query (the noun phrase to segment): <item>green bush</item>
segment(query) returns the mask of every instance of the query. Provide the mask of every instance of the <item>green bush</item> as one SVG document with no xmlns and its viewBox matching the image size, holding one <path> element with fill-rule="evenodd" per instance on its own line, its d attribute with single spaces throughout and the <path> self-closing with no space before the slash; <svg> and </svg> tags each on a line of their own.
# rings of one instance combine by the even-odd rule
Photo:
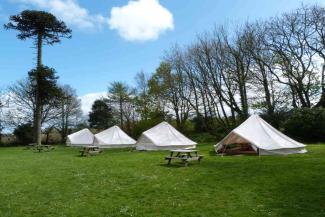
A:
<svg viewBox="0 0 325 217">
<path fill-rule="evenodd" d="M 325 142 L 325 109 L 321 108 L 304 108 L 302 109 L 297 109 L 293 110 L 286 121 L 285 121 L 283 126 L 286 134 L 300 141 L 305 142 Z"/>
<path fill-rule="evenodd" d="M 160 123 L 161 121 L 162 120 L 153 119 L 149 119 L 147 120 L 143 120 L 136 123 L 133 130 L 133 137 L 135 138 L 139 138 L 139 137 L 142 133 L 143 132 L 147 130 Z"/>
<path fill-rule="evenodd" d="M 211 143 L 215 144 L 219 142 L 221 140 L 219 139 L 215 136 L 210 134 L 211 133 L 195 133 L 197 134 L 192 134 L 188 136 L 194 141 L 198 143 Z"/>
<path fill-rule="evenodd" d="M 14 131 L 14 135 L 15 135 L 18 141 L 21 145 L 27 145 L 33 142 L 33 138 L 34 132 L 32 124 L 28 123 L 26 124 L 22 124 L 18 126 L 17 127 Z"/>
</svg>

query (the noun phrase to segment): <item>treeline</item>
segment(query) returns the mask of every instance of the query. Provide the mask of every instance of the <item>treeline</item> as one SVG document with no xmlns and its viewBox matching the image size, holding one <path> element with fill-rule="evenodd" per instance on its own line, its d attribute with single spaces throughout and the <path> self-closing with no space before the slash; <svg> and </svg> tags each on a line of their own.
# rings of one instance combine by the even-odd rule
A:
<svg viewBox="0 0 325 217">
<path fill-rule="evenodd" d="M 30 71 L 26 80 L 18 82 L 10 88 L 9 94 L 15 109 L 11 109 L 0 117 L 0 136 L 4 125 L 14 126 L 16 135 L 26 135 L 40 143 L 40 125 L 44 135 L 54 130 L 61 134 L 61 142 L 65 141 L 67 134 L 83 127 L 90 127 L 96 132 L 117 124 L 136 139 L 142 132 L 164 120 L 173 124 L 181 131 L 199 141 L 211 139 L 215 142 L 243 121 L 252 113 L 259 113 L 271 124 L 293 137 L 302 141 L 315 142 L 325 141 L 325 7 L 316 6 L 302 6 L 296 10 L 268 20 L 246 23 L 231 29 L 221 26 L 202 34 L 190 45 L 175 45 L 166 51 L 158 68 L 151 75 L 141 71 L 135 77 L 134 87 L 122 82 L 112 82 L 108 88 L 107 97 L 94 102 L 86 124 L 82 116 L 79 101 L 73 89 L 68 86 L 60 86 L 54 69 L 44 66 L 41 61 L 42 43 L 48 44 L 60 42 L 60 38 L 71 38 L 71 31 L 51 14 L 37 11 L 24 11 L 19 15 L 10 17 L 11 22 L 5 27 L 19 31 L 18 39 L 32 38 L 37 46 L 38 61 L 35 69 Z M 37 22 L 44 17 L 50 18 L 45 29 L 42 22 Z M 42 32 L 36 32 L 42 29 L 47 32 L 43 39 Z M 5 103 L 0 101 L 0 112 Z M 28 23 L 35 18 L 35 22 Z"/>
<path fill-rule="evenodd" d="M 310 114 L 319 114 L 311 110 L 318 107 L 323 108 L 325 104 L 325 8 L 317 6 L 304 6 L 294 11 L 268 20 L 245 24 L 230 30 L 223 26 L 217 27 L 213 30 L 200 35 L 192 44 L 187 46 L 175 45 L 167 50 L 160 65 L 153 74 L 138 73 L 136 77 L 136 84 L 134 88 L 120 82 L 112 83 L 109 88 L 107 102 L 115 112 L 116 119 L 125 130 L 136 135 L 143 129 L 156 122 L 168 119 L 173 121 L 179 130 L 195 132 L 208 132 L 213 135 L 224 134 L 247 118 L 251 112 L 257 112 L 277 127 L 287 126 L 283 122 L 289 120 L 293 113 L 300 109 L 305 112 L 310 110 Z M 324 119 L 316 119 L 312 124 L 316 125 L 323 124 Z M 289 129 L 284 129 L 291 132 L 295 130 Z"/>
</svg>

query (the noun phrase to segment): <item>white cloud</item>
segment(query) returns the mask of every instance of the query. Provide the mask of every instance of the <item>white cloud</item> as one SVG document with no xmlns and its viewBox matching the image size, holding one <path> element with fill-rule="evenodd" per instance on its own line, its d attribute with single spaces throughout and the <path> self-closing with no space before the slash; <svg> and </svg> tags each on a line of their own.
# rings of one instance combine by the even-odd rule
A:
<svg viewBox="0 0 325 217">
<path fill-rule="evenodd" d="M 159 0 L 130 0 L 127 5 L 120 7 L 113 7 L 111 10 L 111 15 L 109 21 L 109 25 L 111 29 L 117 30 L 120 36 L 127 40 L 132 41 L 141 41 L 154 40 L 158 38 L 160 34 L 168 30 L 172 30 L 174 27 L 173 20 L 173 16 L 170 11 L 169 11 L 161 5 L 160 6 Z"/>
<path fill-rule="evenodd" d="M 107 92 L 98 92 L 94 93 L 90 93 L 79 97 L 79 98 L 81 101 L 82 111 L 84 115 L 88 115 L 88 114 L 91 110 L 92 105 L 94 101 L 103 97 L 105 97 L 107 96 Z"/>
<path fill-rule="evenodd" d="M 107 18 L 99 14 L 94 15 L 90 14 L 88 10 L 84 8 L 79 5 L 77 0 L 11 0 L 14 2 L 21 3 L 27 5 L 31 5 L 44 10 L 47 10 L 52 13 L 60 19 L 67 23 L 69 25 L 73 25 L 83 29 L 85 28 L 89 29 L 90 28 L 96 28 L 100 27 L 107 22 Z"/>
</svg>

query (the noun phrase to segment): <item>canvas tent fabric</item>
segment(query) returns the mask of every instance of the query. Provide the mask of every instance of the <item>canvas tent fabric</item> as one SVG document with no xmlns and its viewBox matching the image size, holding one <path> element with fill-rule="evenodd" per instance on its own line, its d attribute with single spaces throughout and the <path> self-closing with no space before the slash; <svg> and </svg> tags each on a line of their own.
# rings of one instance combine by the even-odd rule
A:
<svg viewBox="0 0 325 217">
<path fill-rule="evenodd" d="M 182 134 L 169 124 L 167 122 L 163 122 L 146 131 L 142 133 L 136 144 L 136 149 L 139 150 L 166 150 L 179 149 L 192 148 L 196 148 L 197 143 L 189 139 Z"/>
<path fill-rule="evenodd" d="M 84 130 L 81 130 L 72 134 L 68 135 L 67 140 L 67 142 L 66 142 L 68 146 L 83 146 L 92 145 L 94 140 L 94 136 L 92 132 L 91 131 L 87 129 L 82 129 Z"/>
<path fill-rule="evenodd" d="M 248 144 L 255 150 L 257 154 L 262 155 L 283 155 L 292 154 L 303 153 L 307 152 L 304 144 L 298 142 L 290 138 L 274 128 L 269 124 L 257 115 L 253 115 L 244 122 L 236 128 L 221 141 L 215 147 L 216 152 L 220 151 L 224 147 L 228 145 L 235 144 Z"/>
<path fill-rule="evenodd" d="M 129 136 L 117 126 L 114 126 L 110 128 L 95 135 L 94 140 L 94 145 L 96 145 L 102 148 L 117 148 L 134 147 L 136 142 L 136 141 Z"/>
</svg>

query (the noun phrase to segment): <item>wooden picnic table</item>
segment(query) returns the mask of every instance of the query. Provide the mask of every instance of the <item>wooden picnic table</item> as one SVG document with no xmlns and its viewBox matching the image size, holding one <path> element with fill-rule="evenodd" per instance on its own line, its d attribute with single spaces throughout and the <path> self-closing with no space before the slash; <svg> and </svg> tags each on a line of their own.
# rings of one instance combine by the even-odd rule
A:
<svg viewBox="0 0 325 217">
<path fill-rule="evenodd" d="M 165 160 L 167 160 L 169 165 L 170 163 L 171 165 L 171 161 L 174 160 L 180 160 L 186 165 L 184 166 L 188 166 L 188 164 L 190 161 L 194 161 L 197 160 L 200 164 L 200 162 L 203 157 L 203 155 L 199 155 L 198 152 L 198 150 L 190 149 L 178 149 L 174 150 L 171 150 L 171 151 L 170 155 L 165 157 Z M 176 155 L 173 154 L 177 153 L 176 154 Z"/>
<path fill-rule="evenodd" d="M 100 153 L 101 151 L 99 147 L 97 146 L 86 146 L 81 150 L 80 151 L 80 155 L 83 156 L 96 155 Z"/>
<path fill-rule="evenodd" d="M 54 149 L 54 146 L 50 145 L 45 145 L 41 144 L 43 145 L 38 145 L 35 143 L 31 144 L 30 143 L 27 147 L 30 149 L 31 149 L 35 150 L 39 152 L 44 151 L 50 151 Z"/>
</svg>

